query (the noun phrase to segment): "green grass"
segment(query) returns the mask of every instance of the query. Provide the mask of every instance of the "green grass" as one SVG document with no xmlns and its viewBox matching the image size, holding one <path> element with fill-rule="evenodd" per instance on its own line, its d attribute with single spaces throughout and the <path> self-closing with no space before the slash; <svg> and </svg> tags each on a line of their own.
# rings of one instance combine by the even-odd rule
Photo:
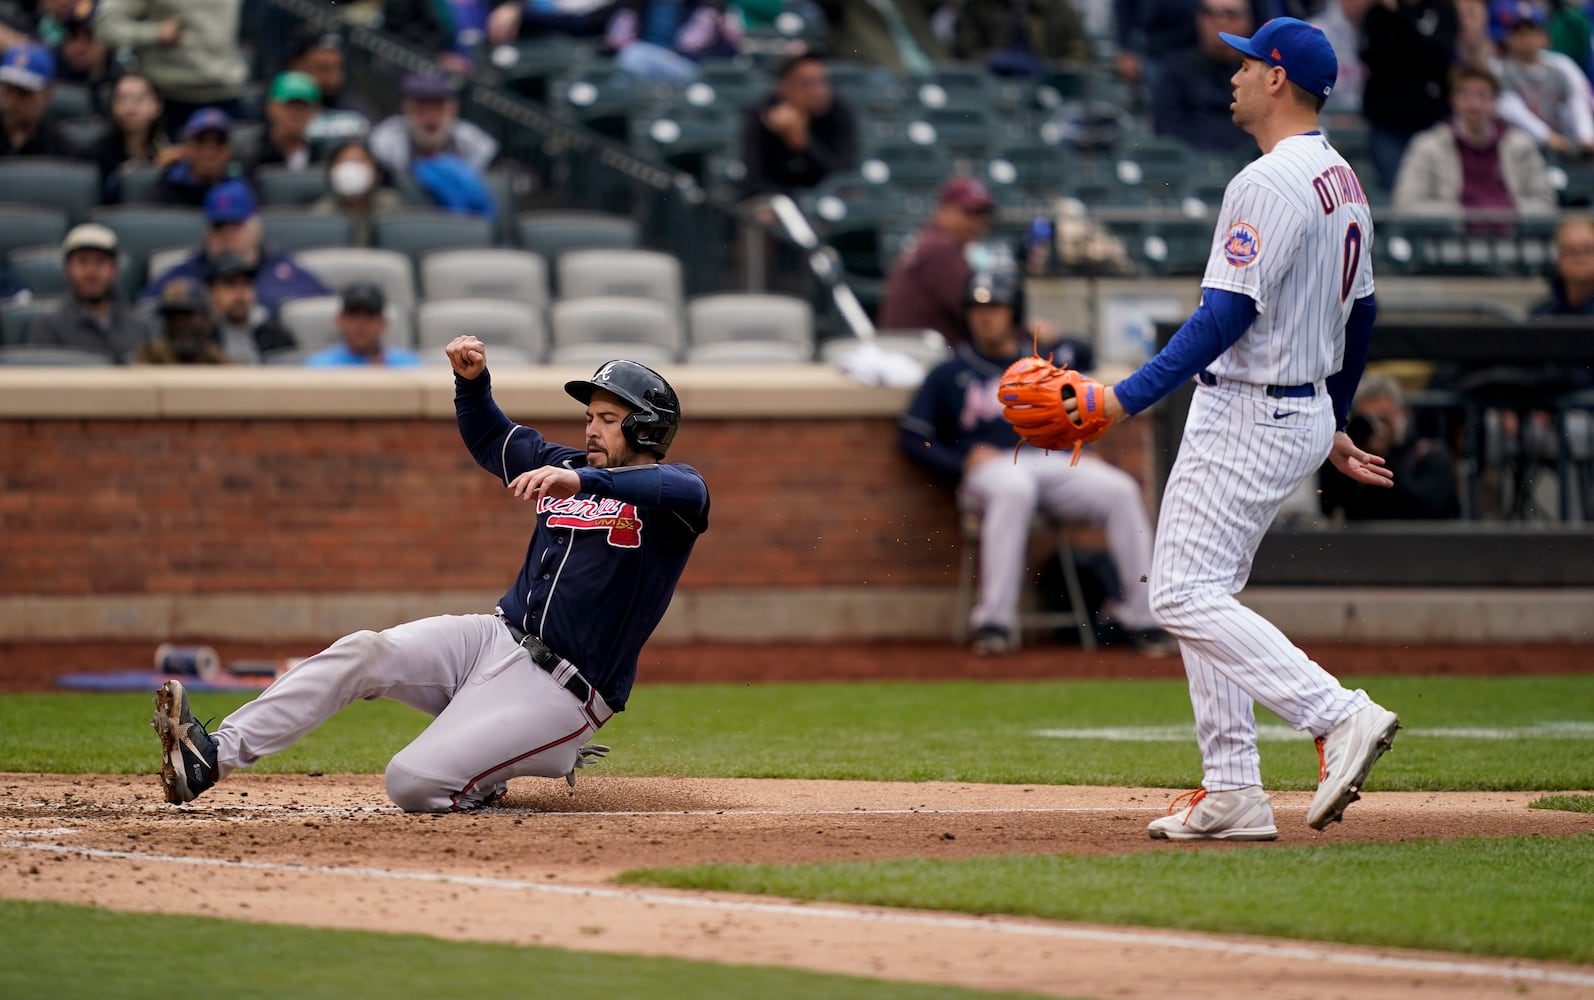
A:
<svg viewBox="0 0 1594 1000">
<path fill-rule="evenodd" d="M 1542 797 L 1530 803 L 1530 808 L 1565 811 L 1581 813 L 1594 813 L 1594 795 L 1552 795 Z"/>
<path fill-rule="evenodd" d="M 1192 726 L 1187 690 L 1183 681 L 950 682 L 824 684 L 643 686 L 602 734 L 616 751 L 602 766 L 602 774 L 962 781 L 1191 787 L 1199 782 L 1199 758 L 1193 736 L 1155 744 L 1036 736 L 1040 729 L 1112 726 Z M 1538 735 L 1496 739 L 1424 737 L 1424 728 L 1519 727 L 1552 722 L 1594 722 L 1594 675 L 1505 678 L 1387 677 L 1360 681 L 1380 702 L 1399 711 L 1406 730 L 1372 775 L 1372 790 L 1594 790 L 1594 742 L 1585 735 Z M 137 773 L 153 770 L 155 740 L 148 725 L 150 696 L 62 693 L 0 696 L 0 772 Z M 261 772 L 381 773 L 390 757 L 424 727 L 425 716 L 392 702 L 356 703 L 289 751 L 256 766 Z M 1308 739 L 1262 741 L 1264 778 L 1271 789 L 1314 788 L 1317 759 Z M 249 696 L 210 694 L 191 698 L 199 718 L 225 716 Z"/>
<path fill-rule="evenodd" d="M 1571 838 L 1512 838 L 1222 850 L 1166 850 L 1111 857 L 1049 856 L 794 865 L 709 866 L 632 871 L 620 880 L 673 887 L 770 894 L 791 898 L 1249 934 L 1594 963 L 1594 894 L 1594 834 Z"/>
<path fill-rule="evenodd" d="M 234 1000 L 346 1000 L 351 997 L 497 997 L 566 996 L 713 998 L 756 996 L 764 1000 L 807 1000 L 814 997 L 880 1000 L 946 1000 L 1018 996 L 809 973 L 769 967 L 741 966 L 563 951 L 542 947 L 450 942 L 423 936 L 286 927 L 187 917 L 124 914 L 68 905 L 0 901 L 0 996 L 96 1000 L 169 1000 L 176 996 L 219 996 Z"/>
</svg>

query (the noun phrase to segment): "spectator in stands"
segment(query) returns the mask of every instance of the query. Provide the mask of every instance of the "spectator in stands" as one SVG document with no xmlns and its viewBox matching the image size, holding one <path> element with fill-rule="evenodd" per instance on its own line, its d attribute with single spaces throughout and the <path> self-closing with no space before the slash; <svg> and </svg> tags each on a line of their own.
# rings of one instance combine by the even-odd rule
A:
<svg viewBox="0 0 1594 1000">
<path fill-rule="evenodd" d="M 0 58 L 0 156 L 70 156 L 74 153 L 46 114 L 54 86 L 55 72 L 54 59 L 49 50 L 35 43 L 25 43 L 13 47 Z"/>
<path fill-rule="evenodd" d="M 1530 135 L 1499 120 L 1496 105 L 1500 86 L 1492 72 L 1481 66 L 1461 65 L 1452 70 L 1449 87 L 1453 116 L 1421 133 L 1410 144 L 1401 163 L 1391 205 L 1397 213 L 1458 217 L 1471 212 L 1495 213 L 1496 220 L 1472 220 L 1467 228 L 1478 235 L 1508 234 L 1514 229 L 1509 215 L 1548 216 L 1557 211 L 1557 198 L 1544 160 Z"/>
<path fill-rule="evenodd" d="M 93 35 L 93 19 L 97 0 L 70 0 L 70 5 L 62 23 L 63 35 L 55 47 L 58 81 L 82 84 L 91 88 L 97 93 L 99 86 L 109 80 L 112 74 L 112 65 L 107 46 Z M 97 103 L 96 110 L 102 110 Z"/>
<path fill-rule="evenodd" d="M 1367 71 L 1362 110 L 1369 124 L 1369 152 L 1375 168 L 1373 180 L 1385 191 L 1392 190 L 1405 149 L 1416 134 L 1444 120 L 1449 114 L 1447 83 L 1458 36 L 1458 18 L 1454 0 L 1379 0 L 1368 9 L 1363 24 L 1363 58 Z"/>
<path fill-rule="evenodd" d="M 371 246 L 374 221 L 382 215 L 405 208 L 406 203 L 403 197 L 387 183 L 385 173 L 376 161 L 367 145 L 361 139 L 344 143 L 332 153 L 327 162 L 327 193 L 311 205 L 311 211 L 320 214 L 344 214 L 351 223 L 353 245 Z"/>
<path fill-rule="evenodd" d="M 958 60 L 983 65 L 994 74 L 1002 76 L 1037 76 L 1059 62 L 1088 63 L 1090 56 L 1089 43 L 1081 17 L 1072 0 L 1021 0 L 1007 3 L 966 3 L 957 11 L 951 53 Z"/>
<path fill-rule="evenodd" d="M 478 126 L 460 119 L 457 86 L 452 78 L 431 74 L 412 73 L 401 81 L 402 114 L 389 117 L 373 128 L 369 138 L 369 148 L 379 163 L 394 176 L 408 175 L 414 161 L 439 154 L 458 156 L 478 172 L 485 172 L 498 154 L 498 142 Z"/>
<path fill-rule="evenodd" d="M 486 39 L 490 6 L 489 0 L 384 0 L 382 7 L 382 24 L 385 32 L 395 35 L 424 52 L 453 72 L 463 75 L 469 74 L 475 53 Z"/>
<path fill-rule="evenodd" d="M 1505 120 L 1529 133 L 1545 150 L 1576 156 L 1594 152 L 1594 110 L 1588 82 L 1581 68 L 1564 55 L 1549 51 L 1544 12 L 1531 0 L 1515 0 L 1495 10 L 1496 25 L 1505 32 L 1501 57 L 1496 63 L 1502 97 L 1501 114 Z"/>
<path fill-rule="evenodd" d="M 181 144 L 174 158 L 161 171 L 154 190 L 154 200 L 158 203 L 196 206 L 204 205 L 210 189 L 223 182 L 241 177 L 245 174 L 244 166 L 235 158 L 231 138 L 233 120 L 220 108 L 205 108 L 194 112 L 183 127 Z"/>
<path fill-rule="evenodd" d="M 97 352 L 118 363 L 126 363 L 138 348 L 156 334 L 149 321 L 120 298 L 117 282 L 119 271 L 119 242 L 113 229 L 92 223 L 77 226 L 68 232 L 62 244 L 63 270 L 69 291 L 59 311 L 36 318 L 29 326 L 26 339 L 29 344 L 62 347 Z"/>
<path fill-rule="evenodd" d="M 1549 296 L 1532 306 L 1531 315 L 1544 317 L 1567 316 L 1594 316 L 1594 218 L 1583 214 L 1569 215 L 1560 223 L 1555 236 L 1555 270 L 1549 281 Z M 1584 368 L 1584 383 L 1591 381 Z"/>
<path fill-rule="evenodd" d="M 889 268 L 878 324 L 885 329 L 937 329 L 954 348 L 970 339 L 962 296 L 973 270 L 964 253 L 969 244 L 981 239 L 987 231 L 994 203 L 985 184 L 964 175 L 946 180 L 939 192 L 937 206 L 931 218 Z"/>
<path fill-rule="evenodd" d="M 1113 0 L 1117 49 L 1114 69 L 1120 78 L 1131 84 L 1143 84 L 1148 95 L 1158 92 L 1165 59 L 1172 53 L 1195 47 L 1198 43 L 1197 14 L 1203 0 Z M 1247 0 L 1250 7 L 1252 24 L 1261 24 L 1273 15 L 1273 0 Z"/>
<path fill-rule="evenodd" d="M 1456 0 L 1458 23 L 1455 63 L 1479 65 L 1493 68 L 1498 58 L 1498 48 L 1495 37 L 1491 14 L 1487 0 Z"/>
<path fill-rule="evenodd" d="M 938 5 L 934 0 L 816 0 L 830 26 L 830 53 L 835 58 L 885 67 L 899 73 L 923 75 L 932 71 L 935 63 L 946 61 L 949 55 L 945 45 L 936 36 L 930 20 Z"/>
<path fill-rule="evenodd" d="M 1594 67 L 1594 49 L 1591 45 L 1591 27 L 1590 12 L 1586 5 L 1570 0 L 1550 0 L 1546 28 L 1549 38 L 1549 50 L 1564 55 L 1587 73 Z"/>
<path fill-rule="evenodd" d="M 203 244 L 187 259 L 160 276 L 145 290 L 144 299 L 153 302 L 170 281 L 183 277 L 198 285 L 203 282 L 210 261 L 226 253 L 237 254 L 256 266 L 255 290 L 258 302 L 274 316 L 283 302 L 302 297 L 330 294 L 330 290 L 315 276 L 302 268 L 288 255 L 264 245 L 263 230 L 254 195 L 242 180 L 233 180 L 216 185 L 207 197 L 204 205 L 207 227 Z"/>
<path fill-rule="evenodd" d="M 743 161 L 746 168 L 744 191 L 749 195 L 778 192 L 789 193 L 813 187 L 831 172 L 855 166 L 858 155 L 857 123 L 847 103 L 833 93 L 823 60 L 807 52 L 790 58 L 779 67 L 775 91 L 748 111 L 743 125 Z"/>
<path fill-rule="evenodd" d="M 1455 519 L 1461 515 L 1455 465 L 1444 442 L 1414 435 L 1412 414 L 1398 382 L 1388 375 L 1370 375 L 1361 382 L 1352 405 L 1351 416 L 1346 431 L 1358 446 L 1385 457 L 1385 465 L 1395 473 L 1392 488 L 1373 488 L 1350 480 L 1327 462 L 1319 472 L 1320 501 L 1323 513 L 1351 520 L 1428 519 Z"/>
<path fill-rule="evenodd" d="M 1038 509 L 1072 520 L 1103 525 L 1120 580 L 1126 582 L 1126 593 L 1106 614 L 1145 653 L 1165 656 L 1177 649 L 1170 638 L 1154 626 L 1146 581 L 1151 562 L 1152 530 L 1145 502 L 1134 477 L 1087 452 L 1074 467 L 1064 457 L 1029 448 L 1015 451 L 1019 437 L 1003 416 L 996 389 L 1006 368 L 1031 348 L 1019 324 L 1020 274 L 1011 270 L 974 273 L 962 293 L 971 339 L 928 374 L 899 423 L 899 447 L 907 456 L 958 489 L 960 505 L 981 512 L 979 597 L 970 614 L 974 652 L 985 654 L 1012 652 L 1032 517 Z M 1058 362 L 1082 368 L 1091 367 L 1089 344 L 1064 340 L 1048 349 Z"/>
<path fill-rule="evenodd" d="M 1248 38 L 1252 27 L 1249 9 L 1243 0 L 1204 0 L 1197 14 L 1198 40 L 1196 46 L 1166 53 L 1163 62 L 1164 72 L 1157 74 L 1157 85 L 1149 97 L 1155 133 L 1176 138 L 1200 151 L 1231 152 L 1254 147 L 1254 139 L 1233 122 L 1232 105 L 1235 86 L 1230 82 L 1241 60 L 1241 54 L 1220 37 L 1220 31 Z"/>
<path fill-rule="evenodd" d="M 609 0 L 598 0 L 561 3 L 547 0 L 510 0 L 499 4 L 490 12 L 487 30 L 489 43 L 493 45 L 511 44 L 518 39 L 548 35 L 592 38 L 599 37 L 620 3 Z M 783 5 L 782 0 L 763 0 L 778 12 Z"/>
<path fill-rule="evenodd" d="M 1303 0 L 1298 11 L 1290 9 L 1297 4 L 1286 3 L 1284 12 L 1305 20 L 1322 30 L 1334 50 L 1339 66 L 1332 92 L 1324 105 L 1323 114 L 1333 121 L 1359 128 L 1362 124 L 1363 93 L 1367 71 L 1360 54 L 1361 25 L 1367 9 L 1374 0 Z"/>
<path fill-rule="evenodd" d="M 397 367 L 414 367 L 420 364 L 420 358 L 406 348 L 384 345 L 383 340 L 388 325 L 385 313 L 385 294 L 379 286 L 368 282 L 356 282 L 343 290 L 340 310 L 336 319 L 340 341 L 311 355 L 304 362 L 309 367 L 376 366 Z"/>
<path fill-rule="evenodd" d="M 223 352 L 234 361 L 249 364 L 259 363 L 281 353 L 297 351 L 297 339 L 256 300 L 255 287 L 257 267 L 243 256 L 224 252 L 207 263 L 206 278 L 210 314 L 215 325 L 216 338 Z"/>
<path fill-rule="evenodd" d="M 239 99 L 249 73 L 239 42 L 239 23 L 243 0 L 100 0 L 94 22 L 95 35 L 112 49 L 130 49 L 136 57 L 140 70 L 150 79 L 164 103 L 164 127 L 173 138 L 196 111 L 209 107 L 219 108 L 235 119 L 242 116 Z"/>
<path fill-rule="evenodd" d="M 307 169 L 317 160 L 308 136 L 308 127 L 319 110 L 320 90 L 308 75 L 293 70 L 277 74 L 270 87 L 266 109 L 267 131 L 261 142 L 255 166 L 281 165 L 298 172 Z"/>
<path fill-rule="evenodd" d="M 164 132 L 160 127 L 161 102 L 147 78 L 137 72 L 128 72 L 118 78 L 111 91 L 110 129 L 86 151 L 85 155 L 99 164 L 102 181 L 102 201 L 113 204 L 121 200 L 122 177 L 129 171 L 155 166 L 169 145 Z"/>
<path fill-rule="evenodd" d="M 158 336 L 140 347 L 135 360 L 141 364 L 219 365 L 236 363 L 222 349 L 216 338 L 216 329 L 210 317 L 208 301 L 199 285 L 191 279 L 183 278 L 168 283 L 160 295 L 157 307 L 161 328 Z"/>
<path fill-rule="evenodd" d="M 603 46 L 614 54 L 617 66 L 624 71 L 647 79 L 680 81 L 694 79 L 698 74 L 698 62 L 735 57 L 740 45 L 742 32 L 740 19 L 727 14 L 723 0 L 622 0 L 605 27 Z"/>
<path fill-rule="evenodd" d="M 320 93 L 320 109 L 307 131 L 312 142 L 333 145 L 365 135 L 379 116 L 374 107 L 346 85 L 344 37 L 337 33 L 316 29 L 301 35 L 289 56 L 288 69 L 304 73 L 315 81 Z"/>
</svg>

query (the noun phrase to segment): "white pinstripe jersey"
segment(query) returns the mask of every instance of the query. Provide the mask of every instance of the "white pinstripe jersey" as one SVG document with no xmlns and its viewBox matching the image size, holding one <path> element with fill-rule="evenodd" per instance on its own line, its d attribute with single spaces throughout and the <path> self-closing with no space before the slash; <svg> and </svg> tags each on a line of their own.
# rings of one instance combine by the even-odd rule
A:
<svg viewBox="0 0 1594 1000">
<path fill-rule="evenodd" d="M 1373 230 L 1365 193 L 1353 170 L 1320 133 L 1310 133 L 1283 138 L 1272 150 L 1243 168 L 1227 186 L 1202 286 L 1244 294 L 1256 301 L 1258 314 L 1250 329 L 1208 368 L 1214 374 L 1256 384 L 1297 385 L 1318 382 L 1341 369 L 1345 327 L 1353 302 L 1374 292 L 1371 258 Z"/>
</svg>

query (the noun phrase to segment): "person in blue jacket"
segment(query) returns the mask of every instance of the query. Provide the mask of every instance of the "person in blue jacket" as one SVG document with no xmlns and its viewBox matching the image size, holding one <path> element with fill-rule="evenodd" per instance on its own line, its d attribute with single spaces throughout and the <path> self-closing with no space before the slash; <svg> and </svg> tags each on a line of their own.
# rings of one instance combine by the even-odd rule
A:
<svg viewBox="0 0 1594 1000">
<path fill-rule="evenodd" d="M 522 568 L 493 613 L 439 616 L 344 637 L 275 680 L 260 696 L 223 720 L 213 736 L 193 717 L 180 681 L 169 680 L 158 689 L 153 723 L 162 744 L 161 780 L 168 802 L 189 802 L 233 770 L 285 749 L 358 699 L 392 698 L 436 717 L 386 768 L 386 791 L 394 803 L 409 812 L 459 811 L 491 803 L 506 793 L 509 779 L 526 775 L 574 780 L 576 769 L 608 754 L 608 747 L 584 742 L 629 701 L 640 650 L 663 616 L 697 539 L 708 529 L 709 493 L 702 476 L 688 465 L 663 462 L 679 427 L 682 412 L 676 392 L 660 374 L 629 359 L 605 362 L 591 378 L 566 382 L 566 392 L 586 408 L 583 447 L 560 446 L 505 416 L 492 397 L 485 344 L 463 335 L 444 348 L 454 372 L 456 416 L 461 437 L 476 462 L 502 482 L 513 499 L 529 504 L 536 521 Z"/>
</svg>

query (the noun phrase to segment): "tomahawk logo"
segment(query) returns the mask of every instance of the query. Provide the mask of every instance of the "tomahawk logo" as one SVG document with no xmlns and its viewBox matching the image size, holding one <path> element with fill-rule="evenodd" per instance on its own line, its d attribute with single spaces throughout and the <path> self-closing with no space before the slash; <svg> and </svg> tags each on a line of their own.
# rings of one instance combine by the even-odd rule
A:
<svg viewBox="0 0 1594 1000">
<path fill-rule="evenodd" d="M 547 525 L 551 528 L 571 528 L 581 530 L 603 530 L 607 532 L 607 544 L 623 548 L 638 548 L 641 543 L 642 524 L 634 505 L 607 498 L 583 498 L 573 497 L 564 499 L 544 499 L 539 506 L 539 513 L 548 513 Z"/>
<path fill-rule="evenodd" d="M 619 362 L 615 361 L 611 361 L 603 366 L 594 376 L 594 381 L 603 382 L 608 382 L 611 378 L 611 373 L 614 368 Z"/>
</svg>

